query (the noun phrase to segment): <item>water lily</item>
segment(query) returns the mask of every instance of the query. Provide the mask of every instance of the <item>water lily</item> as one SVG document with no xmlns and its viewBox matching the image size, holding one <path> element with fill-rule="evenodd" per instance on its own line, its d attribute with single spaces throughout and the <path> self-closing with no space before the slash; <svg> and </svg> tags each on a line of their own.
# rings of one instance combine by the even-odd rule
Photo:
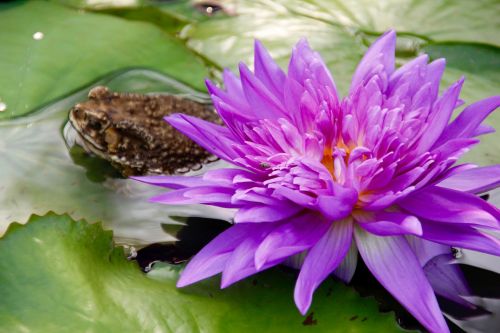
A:
<svg viewBox="0 0 500 333">
<path fill-rule="evenodd" d="M 170 204 L 204 204 L 236 209 L 233 226 L 218 236 L 193 258 L 182 273 L 178 286 L 183 287 L 222 272 L 222 288 L 302 253 L 305 257 L 295 287 L 294 298 L 299 311 L 304 315 L 310 307 L 315 289 L 332 273 L 348 283 L 355 272 L 358 253 L 378 281 L 431 332 L 449 332 L 425 268 L 432 254 L 449 253 L 451 245 L 500 256 L 500 241 L 484 231 L 499 230 L 500 211 L 474 194 L 498 187 L 500 180 L 500 165 L 481 167 L 470 164 L 455 164 L 461 156 L 479 142 L 477 136 L 491 132 L 492 128 L 481 122 L 500 105 L 500 95 L 466 106 L 452 122 L 452 112 L 464 103 L 458 97 L 464 80 L 460 79 L 439 95 L 439 85 L 445 66 L 444 58 L 430 62 L 426 54 L 395 69 L 395 31 L 388 31 L 371 46 L 356 69 L 347 98 L 340 99 L 333 79 L 320 56 L 303 39 L 294 47 L 287 74 L 275 63 L 260 42 L 256 41 L 254 74 L 243 64 L 239 65 L 240 78 L 228 71 L 223 72 L 225 91 L 207 80 L 207 86 L 216 109 L 226 126 L 220 126 L 179 113 L 166 118 L 169 123 L 212 153 L 231 163 L 235 167 L 209 171 L 201 176 L 153 176 L 136 178 L 142 182 L 174 189 L 151 199 L 155 202 Z M 445 294 L 451 291 L 437 282 L 436 290 Z"/>
</svg>

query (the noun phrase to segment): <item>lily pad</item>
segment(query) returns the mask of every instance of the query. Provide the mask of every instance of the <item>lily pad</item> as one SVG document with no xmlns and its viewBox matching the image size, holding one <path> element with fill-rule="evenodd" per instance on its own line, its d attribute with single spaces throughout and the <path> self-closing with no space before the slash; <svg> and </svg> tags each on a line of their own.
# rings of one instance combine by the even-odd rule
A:
<svg viewBox="0 0 500 333">
<path fill-rule="evenodd" d="M 316 19 L 294 14 L 284 5 L 277 2 L 261 1 L 240 1 L 236 9 L 236 15 L 216 18 L 188 25 L 181 33 L 181 38 L 186 39 L 187 45 L 223 67 L 236 68 L 240 60 L 253 65 L 253 39 L 260 39 L 280 65 L 286 66 L 293 45 L 302 37 L 307 37 L 312 47 L 320 53 L 334 75 L 337 86 L 343 91 L 347 91 L 351 75 L 365 48 L 352 34 L 345 29 Z"/>
<path fill-rule="evenodd" d="M 392 313 L 379 314 L 376 302 L 370 298 L 362 298 L 352 289 L 332 280 L 326 281 L 316 293 L 311 312 L 308 317 L 302 317 L 293 304 L 292 293 L 296 273 L 274 269 L 223 290 L 218 287 L 218 277 L 185 289 L 177 289 L 175 285 L 180 268 L 166 264 L 158 265 L 147 275 L 143 274 L 135 263 L 126 260 L 122 249 L 113 246 L 111 232 L 102 230 L 100 224 L 90 225 L 83 221 L 73 221 L 67 216 L 59 216 L 51 213 L 45 216 L 32 216 L 28 225 L 24 226 L 13 224 L 0 242 L 0 331 L 11 332 L 29 331 L 52 332 L 78 331 L 117 332 L 164 332 L 173 331 L 196 332 L 291 332 L 401 332 Z"/>
<path fill-rule="evenodd" d="M 431 41 L 452 41 L 481 42 L 500 46 L 500 39 L 498 35 L 500 8 L 496 0 L 477 0 L 473 1 L 465 0 L 387 0 L 383 1 L 359 0 L 348 1 L 312 0 L 277 0 L 288 7 L 294 13 L 314 18 L 360 32 L 380 34 L 391 28 L 408 35 L 415 36 Z"/>
<path fill-rule="evenodd" d="M 168 74 L 199 89 L 204 90 L 203 80 L 209 74 L 201 59 L 186 48 L 184 44 L 153 25 L 69 8 L 61 5 L 37 1 L 30 2 L 18 2 L 0 5 L 0 31 L 9 32 L 0 34 L 0 44 L 3 48 L 0 57 L 0 101 L 6 105 L 6 110 L 0 113 L 0 120 L 24 114 L 40 106 L 69 93 L 109 73 L 120 69 L 132 67 L 145 67 L 158 70 Z"/>
</svg>

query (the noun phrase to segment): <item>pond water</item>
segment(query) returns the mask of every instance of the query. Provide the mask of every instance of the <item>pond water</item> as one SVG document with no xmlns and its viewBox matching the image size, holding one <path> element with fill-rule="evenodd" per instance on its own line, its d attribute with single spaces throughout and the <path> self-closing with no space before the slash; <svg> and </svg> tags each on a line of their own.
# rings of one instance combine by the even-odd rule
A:
<svg viewBox="0 0 500 333">
<path fill-rule="evenodd" d="M 167 93 L 179 95 L 201 102 L 208 102 L 208 96 L 159 73 L 144 69 L 132 69 L 108 75 L 91 85 L 25 116 L 0 123 L 0 224 L 0 236 L 8 226 L 4 221 L 26 222 L 31 214 L 44 214 L 49 211 L 67 213 L 76 219 L 84 219 L 90 222 L 102 222 L 105 228 L 113 230 L 116 243 L 140 250 L 133 256 L 145 271 L 156 261 L 183 262 L 197 251 L 212 238 L 227 227 L 232 214 L 230 210 L 198 205 L 184 206 L 171 206 L 149 203 L 147 199 L 163 190 L 122 178 L 108 163 L 88 155 L 80 148 L 74 145 L 74 134 L 67 124 L 68 111 L 74 104 L 85 99 L 90 87 L 98 85 L 107 85 L 111 90 L 144 93 Z M 492 313 L 481 311 L 466 311 L 442 300 L 443 310 L 447 312 L 451 321 L 455 323 L 453 331 L 462 332 L 459 327 L 468 332 L 494 332 L 500 325 L 500 258 L 469 251 L 459 251 L 457 255 L 457 262 L 461 264 L 475 294 L 474 300 Z M 384 310 L 395 310 L 402 325 L 409 328 L 419 328 L 419 324 L 408 315 L 368 273 L 361 265 L 352 284 L 362 294 L 375 295 Z M 204 173 L 207 169 L 221 167 L 225 162 L 218 161 L 208 165 L 195 173 Z M 500 201 L 500 191 L 494 191 L 489 199 L 498 205 Z M 177 238 L 181 241 L 172 243 Z"/>
</svg>

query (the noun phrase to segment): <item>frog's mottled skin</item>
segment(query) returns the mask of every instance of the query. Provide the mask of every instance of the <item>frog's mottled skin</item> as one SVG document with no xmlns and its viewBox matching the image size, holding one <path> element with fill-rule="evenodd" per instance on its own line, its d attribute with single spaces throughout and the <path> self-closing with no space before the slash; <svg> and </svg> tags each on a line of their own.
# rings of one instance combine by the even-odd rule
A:
<svg viewBox="0 0 500 333">
<path fill-rule="evenodd" d="M 220 124 L 220 120 L 211 106 L 170 95 L 147 95 L 111 92 L 105 87 L 95 87 L 88 93 L 89 100 L 74 106 L 70 111 L 69 118 L 72 125 L 79 134 L 79 143 L 88 151 L 108 160 L 126 176 L 150 174 L 168 174 L 181 173 L 201 168 L 203 164 L 217 159 L 163 120 L 165 116 L 175 113 L 182 113 Z"/>
</svg>

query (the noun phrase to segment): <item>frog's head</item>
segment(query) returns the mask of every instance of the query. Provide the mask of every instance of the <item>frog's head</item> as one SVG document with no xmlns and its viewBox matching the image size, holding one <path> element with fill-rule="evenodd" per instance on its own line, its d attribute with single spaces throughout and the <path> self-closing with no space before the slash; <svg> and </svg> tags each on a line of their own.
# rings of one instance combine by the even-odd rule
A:
<svg viewBox="0 0 500 333">
<path fill-rule="evenodd" d="M 69 121 L 84 142 L 85 145 L 93 151 L 97 150 L 102 152 L 102 151 L 106 150 L 106 142 L 103 141 L 104 136 L 111 123 L 108 112 L 106 112 L 105 105 L 103 102 L 110 94 L 109 90 L 105 87 L 95 87 L 88 93 L 89 100 L 75 105 L 69 112 Z"/>
</svg>

